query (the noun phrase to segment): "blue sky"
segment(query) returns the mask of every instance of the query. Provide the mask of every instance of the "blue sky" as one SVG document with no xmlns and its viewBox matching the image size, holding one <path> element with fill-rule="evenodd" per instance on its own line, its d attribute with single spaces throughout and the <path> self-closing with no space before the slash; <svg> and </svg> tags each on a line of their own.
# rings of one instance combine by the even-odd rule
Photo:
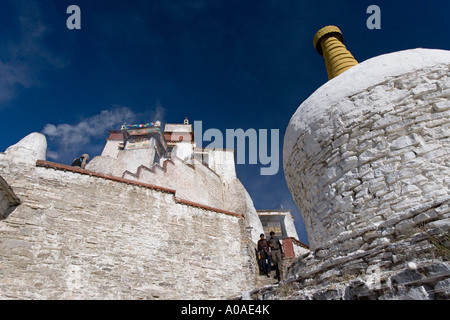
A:
<svg viewBox="0 0 450 320">
<path fill-rule="evenodd" d="M 186 118 L 203 122 L 203 129 L 216 128 L 224 132 L 228 129 L 278 129 L 280 134 L 280 171 L 274 176 L 260 176 L 261 164 L 237 165 L 237 173 L 252 197 L 257 209 L 292 209 L 300 240 L 308 242 L 300 214 L 287 188 L 282 169 L 282 140 L 290 118 L 301 103 L 327 80 L 323 59 L 313 50 L 312 41 L 315 32 L 325 25 L 337 25 L 343 32 L 346 46 L 360 62 L 381 54 L 420 47 L 450 50 L 449 24 L 450 1 L 403 1 L 198 0 L 124 1 L 74 0 L 12 1 L 0 0 L 0 124 L 3 130 L 0 146 L 1 152 L 31 132 L 44 132 L 49 142 L 48 159 L 67 164 L 82 152 L 87 152 L 93 157 L 101 152 L 109 129 L 118 129 L 122 122 L 137 123 L 158 120 L 169 123 L 180 123 Z M 381 8 L 381 30 L 370 30 L 366 27 L 367 7 L 374 4 Z M 68 30 L 66 8 L 73 3 L 81 8 L 81 30 Z"/>
</svg>

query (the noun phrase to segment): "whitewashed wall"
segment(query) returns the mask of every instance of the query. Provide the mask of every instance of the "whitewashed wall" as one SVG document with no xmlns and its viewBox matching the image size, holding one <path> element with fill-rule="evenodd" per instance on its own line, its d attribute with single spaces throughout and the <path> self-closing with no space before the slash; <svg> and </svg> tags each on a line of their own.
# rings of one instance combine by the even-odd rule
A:
<svg viewBox="0 0 450 320">
<path fill-rule="evenodd" d="M 312 248 L 330 247 L 337 241 L 348 239 L 341 248 L 357 250 L 365 244 L 361 235 L 368 231 L 378 230 L 379 234 L 403 220 L 403 226 L 410 225 L 411 212 L 439 206 L 450 199 L 450 79 L 449 75 L 450 51 L 417 49 L 375 57 L 360 64 L 328 82 L 320 88 L 300 106 L 290 121 L 284 140 L 284 169 L 289 188 L 303 216 Z"/>
</svg>

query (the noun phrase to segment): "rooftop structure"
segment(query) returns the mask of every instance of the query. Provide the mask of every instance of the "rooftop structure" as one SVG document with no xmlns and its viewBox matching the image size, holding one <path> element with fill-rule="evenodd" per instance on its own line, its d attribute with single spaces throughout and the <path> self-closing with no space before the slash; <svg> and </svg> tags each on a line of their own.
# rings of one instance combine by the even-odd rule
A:
<svg viewBox="0 0 450 320">
<path fill-rule="evenodd" d="M 298 238 L 294 223 L 293 217 L 290 210 L 283 210 L 257 210 L 258 215 L 261 221 L 262 225 L 264 229 L 264 233 L 268 236 L 271 231 L 275 232 L 276 236 L 281 238 L 292 237 Z"/>
<path fill-rule="evenodd" d="M 195 146 L 194 139 L 194 132 L 192 126 L 189 122 L 187 116 L 182 124 L 166 123 L 164 129 L 164 137 L 167 142 L 168 148 L 166 157 L 170 158 L 175 156 L 181 159 L 190 161 L 193 155 Z"/>
<path fill-rule="evenodd" d="M 140 149 L 155 148 L 158 156 L 157 159 L 165 156 L 167 148 L 167 144 L 161 131 L 160 126 L 160 122 L 158 121 L 154 123 L 150 123 L 129 125 L 126 124 L 122 125 L 121 130 L 123 138 L 123 145 L 122 143 L 123 150 L 133 150 Z"/>
<path fill-rule="evenodd" d="M 264 231 L 265 236 L 269 238 L 271 232 L 275 232 L 275 236 L 279 238 L 282 241 L 285 258 L 292 258 L 300 256 L 309 251 L 309 246 L 298 240 L 298 235 L 294 223 L 294 218 L 290 210 L 256 210 L 261 221 Z"/>
</svg>

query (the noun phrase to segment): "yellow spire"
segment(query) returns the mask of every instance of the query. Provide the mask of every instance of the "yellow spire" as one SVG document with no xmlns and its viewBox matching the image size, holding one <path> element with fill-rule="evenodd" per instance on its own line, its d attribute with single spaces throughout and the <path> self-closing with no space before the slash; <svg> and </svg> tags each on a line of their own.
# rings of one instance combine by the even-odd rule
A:
<svg viewBox="0 0 450 320">
<path fill-rule="evenodd" d="M 339 28 L 335 26 L 326 26 L 318 31 L 315 36 L 313 42 L 314 46 L 318 53 L 324 57 L 329 80 L 358 64 L 356 60 L 349 51 L 348 51 L 343 43 L 343 35 Z"/>
</svg>

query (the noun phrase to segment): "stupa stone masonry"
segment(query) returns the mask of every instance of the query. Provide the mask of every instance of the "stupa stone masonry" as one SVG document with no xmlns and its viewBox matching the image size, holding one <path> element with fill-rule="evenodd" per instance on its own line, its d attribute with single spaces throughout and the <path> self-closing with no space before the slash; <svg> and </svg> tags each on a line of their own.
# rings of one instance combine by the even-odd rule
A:
<svg viewBox="0 0 450 320">
<path fill-rule="evenodd" d="M 318 31 L 313 45 L 324 58 L 330 80 L 303 102 L 291 118 L 284 138 L 283 155 L 284 171 L 289 188 L 301 212 L 307 229 L 311 252 L 296 259 L 290 269 L 285 285 L 277 290 L 268 289 L 254 294 L 263 298 L 277 297 L 306 299 L 450 299 L 449 229 L 450 220 L 450 51 L 419 49 L 402 51 L 376 57 L 358 64 L 343 44 L 343 35 L 337 27 L 329 26 Z"/>
</svg>

